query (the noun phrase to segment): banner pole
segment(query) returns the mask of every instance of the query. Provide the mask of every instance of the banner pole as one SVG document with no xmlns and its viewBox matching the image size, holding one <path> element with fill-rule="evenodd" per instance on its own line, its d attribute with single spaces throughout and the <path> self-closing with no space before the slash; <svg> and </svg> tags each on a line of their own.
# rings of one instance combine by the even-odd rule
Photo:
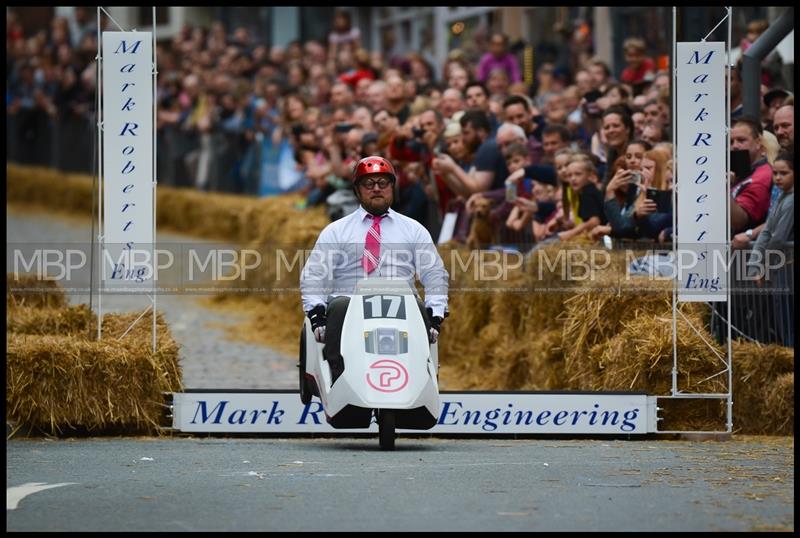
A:
<svg viewBox="0 0 800 538">
<path fill-rule="evenodd" d="M 727 276 L 727 342 L 728 376 L 727 421 L 727 432 L 732 434 L 732 417 L 733 411 L 732 388 L 733 379 L 732 372 L 731 312 L 731 302 L 732 296 L 731 292 L 730 271 Z M 732 41 L 732 5 L 726 8 L 728 12 L 727 59 L 728 66 L 727 73 L 727 114 L 726 147 L 730 147 L 731 113 L 731 102 L 730 98 L 731 76 L 730 54 Z M 730 196 L 726 196 L 726 220 L 728 224 L 728 234 L 727 263 L 730 268 L 731 250 L 731 242 L 730 209 L 731 200 Z M 726 187 L 730 172 L 730 152 L 726 152 Z"/>
<path fill-rule="evenodd" d="M 673 351 L 672 385 L 671 393 L 674 397 L 677 393 L 677 316 L 676 311 L 677 305 L 676 298 L 678 278 L 678 258 L 676 250 L 677 229 L 676 225 L 677 205 L 677 159 L 675 153 L 677 146 L 677 126 L 676 121 L 677 111 L 676 104 L 677 82 L 677 70 L 676 65 L 677 51 L 676 47 L 677 39 L 676 27 L 677 7 L 673 6 L 672 27 L 673 25 L 672 62 L 671 66 L 672 72 L 672 112 L 671 116 L 673 140 L 673 162 L 672 213 L 672 249 L 674 268 L 674 274 L 672 296 L 672 329 Z"/>
<path fill-rule="evenodd" d="M 157 98 L 157 54 L 156 47 L 157 43 L 156 36 L 156 9 L 153 5 L 152 10 L 153 58 L 152 56 L 153 82 L 153 133 L 152 137 L 153 151 L 152 168 L 153 172 L 152 177 L 152 218 L 153 222 L 152 231 L 152 250 L 153 272 L 153 297 L 152 301 L 153 305 L 152 330 L 152 352 L 156 353 L 156 345 L 157 327 L 156 323 L 157 305 L 157 276 L 158 266 L 156 254 L 156 207 L 157 197 L 156 193 L 157 185 L 157 178 L 156 174 L 157 168 Z"/>
<path fill-rule="evenodd" d="M 104 182 L 102 132 L 102 108 L 103 104 L 102 99 L 102 48 L 101 25 L 101 7 L 97 7 L 97 75 L 96 90 L 98 109 L 96 117 L 97 121 L 98 151 L 98 261 L 98 315 L 97 340 L 99 341 L 102 336 L 102 323 L 103 313 L 102 308 L 103 266 L 103 241 L 104 237 L 103 220 L 103 186 Z"/>
</svg>

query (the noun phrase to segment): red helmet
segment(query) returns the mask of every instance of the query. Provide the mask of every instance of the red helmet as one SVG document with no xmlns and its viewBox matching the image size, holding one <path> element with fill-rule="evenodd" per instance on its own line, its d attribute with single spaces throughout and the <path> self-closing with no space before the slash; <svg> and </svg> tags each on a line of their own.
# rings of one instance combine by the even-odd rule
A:
<svg viewBox="0 0 800 538">
<path fill-rule="evenodd" d="M 362 159 L 357 163 L 353 174 L 353 185 L 355 185 L 362 176 L 370 174 L 376 174 L 381 173 L 390 175 L 395 183 L 397 178 L 393 165 L 386 159 L 380 156 L 370 156 Z"/>
</svg>

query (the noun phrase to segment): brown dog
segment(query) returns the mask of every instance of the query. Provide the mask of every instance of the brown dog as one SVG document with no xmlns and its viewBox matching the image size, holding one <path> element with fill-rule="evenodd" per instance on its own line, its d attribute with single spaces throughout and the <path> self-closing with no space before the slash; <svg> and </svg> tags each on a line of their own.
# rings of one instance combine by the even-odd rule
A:
<svg viewBox="0 0 800 538">
<path fill-rule="evenodd" d="M 467 240 L 467 246 L 471 249 L 481 249 L 486 248 L 494 241 L 494 228 L 490 219 L 490 213 L 492 205 L 492 201 L 485 198 L 480 198 L 474 202 L 473 208 L 471 214 L 472 217 L 470 227 L 470 231 Z"/>
</svg>

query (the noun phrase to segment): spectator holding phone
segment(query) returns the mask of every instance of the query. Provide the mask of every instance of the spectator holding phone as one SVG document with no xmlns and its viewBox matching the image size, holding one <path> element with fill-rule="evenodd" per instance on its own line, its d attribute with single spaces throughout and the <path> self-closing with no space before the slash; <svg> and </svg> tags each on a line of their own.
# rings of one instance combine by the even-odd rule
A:
<svg viewBox="0 0 800 538">
<path fill-rule="evenodd" d="M 655 202 L 643 198 L 646 185 L 641 166 L 645 153 L 651 149 L 650 143 L 640 140 L 635 140 L 627 144 L 623 166 L 618 167 L 614 175 L 606 186 L 604 200 L 604 211 L 608 221 L 608 225 L 596 227 L 592 233 L 592 238 L 598 238 L 602 235 L 610 235 L 616 238 L 637 239 L 640 235 L 638 219 L 655 211 Z"/>
<path fill-rule="evenodd" d="M 667 180 L 668 166 L 670 155 L 659 149 L 655 148 L 645 152 L 641 162 L 641 168 L 644 180 L 645 190 L 645 197 L 637 199 L 637 205 L 635 213 L 639 221 L 640 236 L 651 239 L 659 239 L 664 231 L 672 227 L 672 203 L 671 182 Z M 649 200 L 653 204 L 646 204 Z"/>
<path fill-rule="evenodd" d="M 731 231 L 738 234 L 743 231 L 748 238 L 752 240 L 753 230 L 765 220 L 769 207 L 772 182 L 772 169 L 766 159 L 765 152 L 761 139 L 761 123 L 751 118 L 741 117 L 733 122 L 730 137 L 732 151 L 745 150 L 750 160 L 749 172 L 738 172 L 746 177 L 741 177 L 735 172 L 731 172 L 730 182 L 731 204 L 730 202 Z"/>
</svg>

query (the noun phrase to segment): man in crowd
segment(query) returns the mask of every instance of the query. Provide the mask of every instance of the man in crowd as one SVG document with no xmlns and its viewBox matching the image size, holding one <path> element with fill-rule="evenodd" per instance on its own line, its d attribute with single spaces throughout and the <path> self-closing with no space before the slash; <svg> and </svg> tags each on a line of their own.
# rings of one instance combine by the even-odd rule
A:
<svg viewBox="0 0 800 538">
<path fill-rule="evenodd" d="M 731 231 L 735 234 L 743 231 L 750 239 L 754 228 L 761 224 L 766 218 L 769 207 L 772 182 L 772 169 L 766 159 L 765 152 L 761 139 L 762 130 L 760 122 L 751 118 L 744 117 L 734 120 L 730 135 L 731 150 L 747 150 L 750 161 L 750 172 L 744 177 L 731 177 L 731 198 L 730 205 Z M 730 176 L 735 176 L 733 171 Z"/>
<path fill-rule="evenodd" d="M 773 131 L 781 147 L 785 151 L 793 151 L 794 147 L 794 105 L 784 105 L 776 110 L 773 119 Z"/>
<path fill-rule="evenodd" d="M 540 132 L 542 120 L 542 116 L 534 116 L 534 111 L 530 102 L 527 97 L 520 95 L 512 95 L 503 102 L 503 108 L 505 120 L 521 127 L 524 131 L 527 138 L 527 143 L 530 153 L 531 163 L 536 164 L 540 163 L 544 153 L 540 137 Z"/>
</svg>

